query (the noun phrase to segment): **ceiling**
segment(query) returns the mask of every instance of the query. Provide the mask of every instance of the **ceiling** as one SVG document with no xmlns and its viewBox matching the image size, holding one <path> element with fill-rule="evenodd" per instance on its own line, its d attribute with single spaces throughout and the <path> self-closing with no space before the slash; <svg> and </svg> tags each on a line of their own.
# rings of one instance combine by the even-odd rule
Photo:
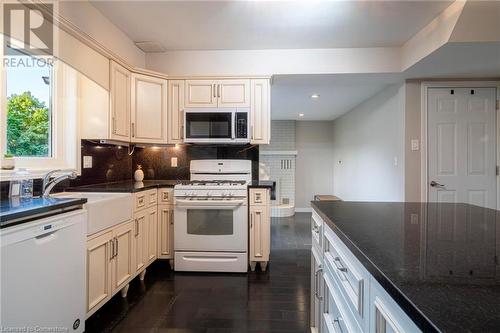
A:
<svg viewBox="0 0 500 333">
<path fill-rule="evenodd" d="M 477 79 L 491 78 L 497 80 L 500 76 L 500 42 L 489 42 L 487 43 L 448 43 L 402 73 L 384 74 L 346 74 L 312 75 L 278 75 L 273 77 L 272 98 L 272 119 L 317 120 L 332 120 L 340 116 L 379 92 L 389 85 L 403 82 L 406 79 L 454 79 L 458 78 Z M 310 99 L 313 93 L 321 94 L 319 99 Z M 299 113 L 303 113 L 304 117 L 299 117 Z"/>
<path fill-rule="evenodd" d="M 158 42 L 167 50 L 217 50 L 330 48 L 400 46 L 453 2 L 451 1 L 210 1 L 95 1 L 91 3 L 135 42 L 148 41 Z"/>
<path fill-rule="evenodd" d="M 273 76 L 271 107 L 271 116 L 273 120 L 302 120 L 306 121 L 317 120 L 332 120 L 347 112 L 387 86 L 402 81 L 402 74 L 323 74 L 321 75 L 279 75 Z M 321 95 L 317 100 L 309 97 L 314 93 Z M 304 116 L 300 117 L 301 112 Z"/>
</svg>

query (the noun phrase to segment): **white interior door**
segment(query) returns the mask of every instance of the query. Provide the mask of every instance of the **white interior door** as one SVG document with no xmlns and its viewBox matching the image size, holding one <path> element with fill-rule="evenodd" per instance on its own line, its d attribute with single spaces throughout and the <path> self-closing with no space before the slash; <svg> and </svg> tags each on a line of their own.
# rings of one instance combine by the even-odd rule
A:
<svg viewBox="0 0 500 333">
<path fill-rule="evenodd" d="M 428 185 L 430 202 L 463 202 L 496 209 L 496 109 L 496 88 L 429 88 L 427 101 L 428 113 Z"/>
</svg>

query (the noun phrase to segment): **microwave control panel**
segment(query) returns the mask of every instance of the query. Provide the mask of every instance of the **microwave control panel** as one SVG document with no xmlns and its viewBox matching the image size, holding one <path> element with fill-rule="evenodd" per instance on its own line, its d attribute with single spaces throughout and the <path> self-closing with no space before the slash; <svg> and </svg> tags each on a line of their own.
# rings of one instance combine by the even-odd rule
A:
<svg viewBox="0 0 500 333">
<path fill-rule="evenodd" d="M 236 120 L 235 118 L 236 126 L 236 138 L 239 139 L 247 139 L 248 137 L 248 113 L 246 112 L 236 112 Z"/>
</svg>

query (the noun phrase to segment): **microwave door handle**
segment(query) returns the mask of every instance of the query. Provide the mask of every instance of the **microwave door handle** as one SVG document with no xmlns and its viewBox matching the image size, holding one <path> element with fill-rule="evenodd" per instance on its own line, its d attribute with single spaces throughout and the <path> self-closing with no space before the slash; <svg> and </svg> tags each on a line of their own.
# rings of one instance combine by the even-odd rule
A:
<svg viewBox="0 0 500 333">
<path fill-rule="evenodd" d="M 232 140 L 235 140 L 235 129 L 237 125 L 236 122 L 236 111 L 234 111 L 231 113 L 232 121 L 233 126 L 231 126 L 231 136 Z"/>
</svg>

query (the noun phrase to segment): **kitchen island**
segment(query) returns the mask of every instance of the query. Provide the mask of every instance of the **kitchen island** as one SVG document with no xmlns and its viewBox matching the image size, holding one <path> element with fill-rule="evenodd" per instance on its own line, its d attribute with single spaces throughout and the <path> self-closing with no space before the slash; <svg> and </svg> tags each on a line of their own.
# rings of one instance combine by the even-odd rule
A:
<svg viewBox="0 0 500 333">
<path fill-rule="evenodd" d="M 311 288 L 313 288 L 311 326 L 326 333 L 336 325 L 345 326 L 349 330 L 369 332 L 491 332 L 500 330 L 500 268 L 498 261 L 500 246 L 500 212 L 466 204 L 347 202 L 323 202 L 312 201 L 313 267 Z"/>
</svg>

